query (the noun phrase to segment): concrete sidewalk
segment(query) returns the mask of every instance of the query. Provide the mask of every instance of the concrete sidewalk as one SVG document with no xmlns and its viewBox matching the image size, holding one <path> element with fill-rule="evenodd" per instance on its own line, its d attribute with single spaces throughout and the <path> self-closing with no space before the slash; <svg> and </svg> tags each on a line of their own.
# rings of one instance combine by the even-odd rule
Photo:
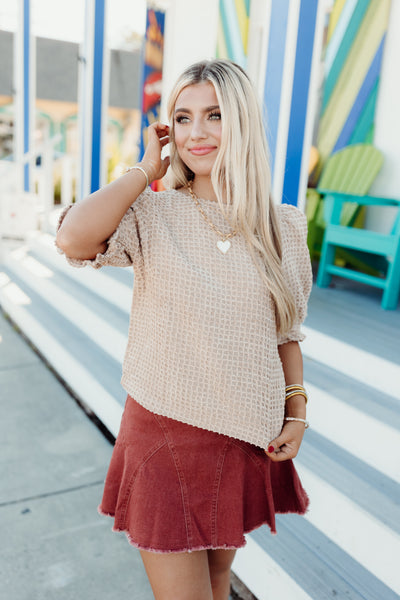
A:
<svg viewBox="0 0 400 600">
<path fill-rule="evenodd" d="M 112 600 L 120 599 L 155 600 L 138 551 L 128 544 L 124 533 L 111 533 L 113 519 L 98 515 L 97 511 L 113 446 L 85 413 L 29 344 L 17 331 L 0 308 L 0 541 L 0 599 L 19 600 Z M 232 600 L 255 600 L 238 578 L 232 573 Z"/>
<path fill-rule="evenodd" d="M 76 403 L 66 390 L 0 311 L 0 438 L 1 442 L 0 465 L 0 598 L 16 600 L 98 600 L 130 598 L 137 600 L 152 600 L 153 596 L 138 551 L 129 545 L 124 534 L 111 533 L 112 519 L 98 515 L 97 508 L 101 498 L 104 480 L 113 447 Z"/>
</svg>

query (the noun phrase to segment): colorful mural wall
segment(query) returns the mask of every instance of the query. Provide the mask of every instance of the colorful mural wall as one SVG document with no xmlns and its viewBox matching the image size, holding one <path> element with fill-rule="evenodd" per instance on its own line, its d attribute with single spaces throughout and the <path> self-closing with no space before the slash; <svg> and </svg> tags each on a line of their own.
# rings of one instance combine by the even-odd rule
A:
<svg viewBox="0 0 400 600">
<path fill-rule="evenodd" d="M 321 114 L 320 118 L 317 145 L 322 163 L 332 153 L 350 144 L 364 142 L 373 143 L 375 109 L 379 86 L 379 79 L 390 8 L 390 0 L 336 0 L 330 16 L 325 54 L 325 67 Z"/>
<path fill-rule="evenodd" d="M 140 158 L 143 156 L 146 145 L 145 133 L 149 125 L 159 120 L 161 102 L 163 57 L 164 43 L 165 12 L 161 10 L 156 10 L 149 7 L 147 11 L 146 31 L 144 47 L 142 85 L 142 114 L 141 135 Z"/>
<path fill-rule="evenodd" d="M 226 58 L 232 60 L 244 68 L 247 61 L 247 53 L 250 7 L 251 0 L 220 0 L 219 10 L 220 14 L 218 27 L 217 50 L 216 54 L 218 58 Z"/>
</svg>

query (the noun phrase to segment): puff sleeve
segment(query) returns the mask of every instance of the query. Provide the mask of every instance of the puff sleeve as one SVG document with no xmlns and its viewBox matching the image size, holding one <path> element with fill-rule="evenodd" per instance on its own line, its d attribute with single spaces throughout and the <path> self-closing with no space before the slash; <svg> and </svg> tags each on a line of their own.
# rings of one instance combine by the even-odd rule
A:
<svg viewBox="0 0 400 600">
<path fill-rule="evenodd" d="M 119 224 L 117 228 L 107 241 L 107 247 L 104 253 L 99 253 L 92 259 L 78 259 L 66 257 L 67 262 L 74 267 L 83 267 L 89 265 L 96 269 L 106 266 L 112 266 L 125 267 L 130 266 L 137 267 L 141 266 L 143 261 L 142 246 L 142 230 L 151 219 L 151 210 L 150 205 L 152 202 L 151 194 L 154 193 L 150 188 L 144 191 L 128 209 Z M 60 227 L 65 216 L 73 205 L 69 205 L 62 212 L 59 219 L 58 228 Z M 57 251 L 61 254 L 65 253 L 57 246 Z"/>
<path fill-rule="evenodd" d="M 287 204 L 283 204 L 276 208 L 280 218 L 282 245 L 282 267 L 285 279 L 294 297 L 296 309 L 296 314 L 295 321 L 291 330 L 283 335 L 278 333 L 278 345 L 291 341 L 302 341 L 305 337 L 301 330 L 301 325 L 305 320 L 307 313 L 307 305 L 312 286 L 312 274 L 311 263 L 307 243 L 307 222 L 306 217 L 300 210 L 293 206 Z"/>
</svg>

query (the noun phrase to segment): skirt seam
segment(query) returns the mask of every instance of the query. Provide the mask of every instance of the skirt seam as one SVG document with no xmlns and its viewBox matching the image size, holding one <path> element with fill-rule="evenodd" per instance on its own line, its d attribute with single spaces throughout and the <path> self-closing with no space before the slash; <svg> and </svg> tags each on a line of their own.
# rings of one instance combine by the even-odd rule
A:
<svg viewBox="0 0 400 600">
<path fill-rule="evenodd" d="M 121 520 L 125 523 L 127 509 L 131 498 L 137 476 L 146 463 L 164 446 L 166 445 L 166 440 L 160 440 L 156 445 L 152 447 L 144 457 L 142 461 L 130 478 L 126 493 L 122 501 L 120 511 L 121 509 Z"/>
<path fill-rule="evenodd" d="M 163 418 L 153 412 L 155 418 L 163 431 L 164 436 L 174 464 L 180 485 L 185 524 L 186 534 L 188 547 L 191 548 L 193 536 L 190 511 L 189 506 L 188 490 L 182 467 L 181 467 L 178 455 L 172 440 L 169 435 L 168 428 L 162 421 Z"/>
<path fill-rule="evenodd" d="M 211 541 L 213 545 L 217 544 L 218 535 L 217 518 L 218 508 L 219 494 L 222 476 L 222 472 L 225 459 L 228 448 L 231 443 L 232 442 L 228 439 L 222 451 L 218 460 L 214 482 L 213 489 L 212 497 L 211 514 Z"/>
<path fill-rule="evenodd" d="M 246 450 L 241 444 L 236 442 L 235 439 L 232 439 L 232 444 L 236 446 L 238 448 L 245 454 L 246 454 L 256 467 L 259 472 L 260 472 L 261 476 L 263 476 L 264 465 L 263 465 L 258 457 L 256 457 Z M 267 456 L 266 454 L 266 458 L 269 460 Z"/>
<path fill-rule="evenodd" d="M 271 466 L 271 460 L 266 456 L 267 460 L 264 466 L 260 459 L 256 457 L 249 452 L 240 444 L 233 440 L 232 443 L 244 453 L 252 461 L 260 475 L 262 481 L 265 482 L 265 474 L 264 469 L 267 468 L 270 478 Z M 274 499 L 272 490 L 266 487 L 265 488 L 265 492 L 269 508 L 270 516 L 270 526 L 272 532 L 276 532 L 276 520 L 275 516 L 276 512 Z"/>
</svg>

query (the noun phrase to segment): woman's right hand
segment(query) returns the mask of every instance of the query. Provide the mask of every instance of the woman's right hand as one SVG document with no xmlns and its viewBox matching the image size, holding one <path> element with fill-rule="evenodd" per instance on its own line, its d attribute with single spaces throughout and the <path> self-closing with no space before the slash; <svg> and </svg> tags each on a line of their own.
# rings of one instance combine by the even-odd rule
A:
<svg viewBox="0 0 400 600">
<path fill-rule="evenodd" d="M 57 245 L 71 258 L 84 259 L 90 259 L 106 249 L 106 242 L 118 226 L 127 210 L 143 191 L 145 187 L 144 177 L 137 170 L 118 178 L 113 182 L 94 192 L 76 204 L 68 211 L 58 232 L 56 240 Z M 150 182 L 162 178 L 166 173 L 169 163 L 169 157 L 161 158 L 162 149 L 169 141 L 169 127 L 160 123 L 155 123 L 148 128 L 148 142 L 146 152 L 140 164 L 146 172 Z"/>
<path fill-rule="evenodd" d="M 148 175 L 150 183 L 164 177 L 170 163 L 169 155 L 163 159 L 161 157 L 161 153 L 164 146 L 169 143 L 169 125 L 157 122 L 148 127 L 148 144 L 142 160 L 138 165 L 142 166 Z"/>
</svg>

